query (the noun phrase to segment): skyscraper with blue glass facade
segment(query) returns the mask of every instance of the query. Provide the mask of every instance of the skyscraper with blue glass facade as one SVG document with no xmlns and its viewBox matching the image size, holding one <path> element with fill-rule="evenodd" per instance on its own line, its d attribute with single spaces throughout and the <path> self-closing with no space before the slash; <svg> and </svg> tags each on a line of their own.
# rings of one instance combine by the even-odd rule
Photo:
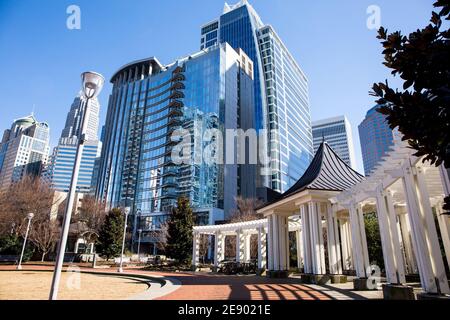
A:
<svg viewBox="0 0 450 320">
<path fill-rule="evenodd" d="M 369 175 L 370 173 L 394 143 L 394 135 L 398 133 L 390 128 L 385 118 L 387 117 L 377 111 L 378 105 L 376 105 L 368 111 L 364 119 L 358 127 L 361 147 L 364 169 L 365 175 Z"/>
<path fill-rule="evenodd" d="M 102 155 L 99 169 L 96 196 L 111 207 L 130 206 L 134 215 L 134 226 L 144 230 L 142 241 L 153 242 L 144 233 L 158 228 L 167 217 L 179 196 L 187 196 L 195 211 L 198 224 L 205 224 L 224 219 L 224 215 L 232 212 L 235 205 L 235 198 L 245 186 L 241 187 L 238 181 L 249 181 L 244 177 L 239 178 L 240 173 L 236 164 L 209 164 L 204 161 L 196 162 L 195 159 L 202 158 L 205 145 L 202 139 L 209 128 L 224 133 L 226 129 L 236 129 L 242 120 L 241 115 L 253 114 L 253 63 L 242 50 L 235 50 L 227 44 L 219 44 L 164 66 L 154 57 L 129 63 L 118 70 L 111 78 L 113 88 L 110 96 L 104 132 Z M 172 158 L 172 149 L 178 142 L 172 139 L 173 131 L 182 129 L 190 133 L 192 138 L 189 143 L 190 160 L 180 164 Z M 200 142 L 200 150 L 193 147 Z M 250 174 L 247 170 L 241 175 Z"/>
<path fill-rule="evenodd" d="M 234 48 L 242 48 L 254 62 L 254 96 L 255 104 L 254 121 L 256 129 L 267 129 L 269 143 L 267 152 L 270 158 L 270 172 L 260 173 L 265 177 L 263 184 L 279 192 L 283 192 L 293 185 L 304 172 L 312 159 L 313 153 L 313 147 L 308 92 L 308 80 L 288 50 L 274 30 L 270 25 L 264 25 L 261 19 L 251 5 L 247 1 L 243 0 L 232 6 L 225 4 L 223 14 L 218 18 L 202 26 L 201 31 L 201 50 L 219 43 L 227 42 Z"/>
<path fill-rule="evenodd" d="M 87 139 L 84 146 L 77 183 L 76 192 L 85 194 L 94 192 L 92 184 L 92 180 L 94 175 L 94 166 L 96 158 L 100 156 L 101 148 L 101 143 L 98 139 L 99 109 L 99 104 L 97 98 L 89 100 L 89 107 L 86 114 L 86 101 L 80 92 L 72 104 L 67 116 L 65 126 L 62 132 L 58 144 L 54 149 L 45 173 L 47 179 L 49 179 L 52 186 L 56 191 L 65 192 L 69 191 L 75 159 L 79 136 L 81 131 L 81 124 L 83 116 L 87 117 L 86 135 Z"/>
</svg>

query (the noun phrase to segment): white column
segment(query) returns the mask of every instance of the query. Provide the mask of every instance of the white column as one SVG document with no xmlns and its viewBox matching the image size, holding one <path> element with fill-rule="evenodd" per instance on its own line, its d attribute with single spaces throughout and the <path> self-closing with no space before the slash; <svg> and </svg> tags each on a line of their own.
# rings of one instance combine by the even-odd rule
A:
<svg viewBox="0 0 450 320">
<path fill-rule="evenodd" d="M 421 170 L 417 170 L 410 165 L 403 167 L 404 172 L 403 183 L 407 202 L 409 219 L 412 230 L 413 246 L 419 270 L 422 288 L 427 292 L 434 293 L 448 293 L 449 291 L 447 280 L 443 268 L 443 262 L 438 248 L 437 237 L 427 190 L 424 181 Z M 439 289 L 437 286 L 437 281 L 439 284 Z"/>
<path fill-rule="evenodd" d="M 389 217 L 390 213 L 394 210 L 391 198 L 387 198 L 386 194 L 380 186 L 376 191 L 376 196 L 377 216 L 379 224 L 383 255 L 386 271 L 387 282 L 393 284 L 401 284 L 406 282 L 404 274 L 403 261 L 400 250 L 400 246 L 398 242 L 398 237 L 396 225 L 392 226 L 391 225 Z"/>
<path fill-rule="evenodd" d="M 442 240 L 444 247 L 445 252 L 448 265 L 450 266 L 450 216 L 448 215 L 443 214 L 443 202 L 439 202 L 435 208 L 438 222 Z"/>
<path fill-rule="evenodd" d="M 195 269 L 199 263 L 199 234 L 196 232 L 194 232 L 193 237 L 193 247 L 192 260 L 192 264 L 195 271 Z"/>
<path fill-rule="evenodd" d="M 308 207 L 303 203 L 300 207 L 301 222 L 302 226 L 303 248 L 303 257 L 304 273 L 312 273 L 312 267 L 311 246 L 311 240 L 310 223 L 310 219 L 308 213 Z"/>
<path fill-rule="evenodd" d="M 300 229 L 298 230 L 296 230 L 296 243 L 297 261 L 297 268 L 300 270 L 302 267 L 303 263 L 303 247 L 302 234 L 302 230 Z"/>
<path fill-rule="evenodd" d="M 241 230 L 237 230 L 236 235 L 236 262 L 243 262 L 244 258 L 244 236 Z"/>
<path fill-rule="evenodd" d="M 345 270 L 349 270 L 351 269 L 350 256 L 349 254 L 350 250 L 350 244 L 347 233 L 347 229 L 346 224 L 347 226 L 347 221 L 343 219 L 339 220 L 341 235 L 341 245 L 342 249 L 343 269 Z"/>
<path fill-rule="evenodd" d="M 282 214 L 277 214 L 275 213 L 271 215 L 272 245 L 273 247 L 269 254 L 269 259 L 273 261 L 273 265 L 270 270 L 280 271 L 284 271 L 289 269 L 289 251 L 288 228 L 288 218 Z"/>
<path fill-rule="evenodd" d="M 272 251 L 271 253 L 273 256 L 273 269 L 271 270 L 280 270 L 280 261 L 279 256 L 280 252 L 279 241 L 279 231 L 277 215 L 273 213 L 272 217 L 273 243 Z"/>
<path fill-rule="evenodd" d="M 249 262 L 251 259 L 251 254 L 250 250 L 251 250 L 250 246 L 251 242 L 251 234 L 249 233 L 247 233 L 243 235 L 244 242 L 243 249 L 243 258 L 244 262 Z"/>
<path fill-rule="evenodd" d="M 224 260 L 224 238 L 223 234 L 219 231 L 218 230 L 215 234 L 215 239 L 214 258 L 214 266 L 217 267 L 218 267 L 220 262 Z"/>
<path fill-rule="evenodd" d="M 309 215 L 311 219 L 311 230 L 312 238 L 311 242 L 312 252 L 312 272 L 315 274 L 325 274 L 326 272 L 325 268 L 324 253 L 322 222 L 320 210 L 320 203 L 314 202 L 309 202 Z"/>
<path fill-rule="evenodd" d="M 400 235 L 398 231 L 398 224 L 397 217 L 394 205 L 394 200 L 391 192 L 387 191 L 384 195 L 385 197 L 387 208 L 387 212 L 386 210 L 389 225 L 390 235 L 394 256 L 394 261 L 399 283 L 406 284 L 405 271 L 405 266 L 401 249 L 400 239 Z"/>
<path fill-rule="evenodd" d="M 368 254 L 367 239 L 366 235 L 364 219 L 364 215 L 363 210 L 361 202 L 357 207 L 358 216 L 359 220 L 359 224 L 360 228 L 359 228 L 361 235 L 361 244 L 363 251 L 364 264 L 366 271 L 369 266 L 370 266 L 370 262 Z"/>
<path fill-rule="evenodd" d="M 289 270 L 289 262 L 290 258 L 289 249 L 289 234 L 288 217 L 283 215 L 278 217 L 280 222 L 279 225 L 280 242 L 281 246 L 280 245 L 281 253 L 280 259 L 281 261 L 280 266 L 280 270 Z"/>
<path fill-rule="evenodd" d="M 268 225 L 267 243 L 268 257 L 268 269 L 270 270 L 274 270 L 274 266 L 273 241 L 273 217 L 274 216 L 270 215 L 267 217 Z"/>
<path fill-rule="evenodd" d="M 337 254 L 338 248 L 338 242 L 336 241 L 335 226 L 332 208 L 332 204 L 328 203 L 326 205 L 327 212 L 326 213 L 327 233 L 328 255 L 330 274 L 339 274 L 339 270 Z"/>
<path fill-rule="evenodd" d="M 420 167 L 417 167 L 417 186 L 418 196 L 420 200 L 419 203 L 421 207 L 422 215 L 425 219 L 427 239 L 427 242 L 429 249 L 434 274 L 438 281 L 441 293 L 450 294 L 450 289 L 448 283 L 444 265 L 438 239 L 437 232 L 431 205 L 427 185 L 426 187 L 424 168 Z"/>
<path fill-rule="evenodd" d="M 446 255 L 448 266 L 450 266 L 450 216 L 441 214 L 443 213 L 442 205 L 443 207 L 443 202 L 437 204 L 437 208 L 438 207 L 436 211 L 443 243 Z M 439 168 L 441 180 L 443 188 L 444 194 L 445 196 L 449 196 L 450 192 L 450 179 L 448 171 L 442 164 Z"/>
<path fill-rule="evenodd" d="M 266 233 L 263 226 L 258 229 L 258 269 L 265 269 L 266 267 Z"/>
<path fill-rule="evenodd" d="M 352 242 L 352 249 L 354 265 L 356 270 L 356 274 L 358 278 L 366 278 L 367 276 L 366 272 L 368 264 L 368 258 L 366 261 L 365 253 L 363 247 L 363 242 L 367 242 L 365 238 L 363 240 L 363 234 L 361 230 L 364 226 L 363 224 L 361 229 L 361 221 L 359 216 L 360 214 L 356 204 L 351 204 L 349 209 L 350 215 L 351 232 Z M 365 237 L 365 231 L 364 234 Z"/>
<path fill-rule="evenodd" d="M 354 257 L 354 256 L 351 244 L 352 244 L 352 236 L 350 220 L 348 219 L 346 222 L 345 227 L 347 239 L 348 248 L 349 248 L 348 252 L 349 256 L 349 265 L 351 270 L 355 270 Z"/>
<path fill-rule="evenodd" d="M 341 253 L 340 244 L 341 242 L 339 234 L 339 230 L 337 214 L 337 205 L 332 205 L 332 210 L 334 230 L 335 241 L 336 247 L 335 245 L 336 254 L 337 270 L 336 270 L 338 274 L 343 274 L 343 263 Z"/>
</svg>

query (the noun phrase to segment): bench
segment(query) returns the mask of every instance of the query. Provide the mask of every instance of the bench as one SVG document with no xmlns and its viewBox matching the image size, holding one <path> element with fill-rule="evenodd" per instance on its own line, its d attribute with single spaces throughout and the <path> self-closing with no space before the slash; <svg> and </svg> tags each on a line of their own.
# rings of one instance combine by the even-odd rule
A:
<svg viewBox="0 0 450 320">
<path fill-rule="evenodd" d="M 17 264 L 19 259 L 19 256 L 17 255 L 0 255 L 0 263 L 10 263 Z"/>
</svg>

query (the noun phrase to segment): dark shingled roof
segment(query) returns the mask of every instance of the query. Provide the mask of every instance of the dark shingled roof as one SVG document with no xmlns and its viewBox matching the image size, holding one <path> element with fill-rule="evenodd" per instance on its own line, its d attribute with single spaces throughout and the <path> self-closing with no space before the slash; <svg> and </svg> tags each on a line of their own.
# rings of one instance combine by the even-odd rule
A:
<svg viewBox="0 0 450 320">
<path fill-rule="evenodd" d="M 365 179 L 365 177 L 357 172 L 345 163 L 332 149 L 326 142 L 322 142 L 317 151 L 312 161 L 301 178 L 290 188 L 282 194 L 278 194 L 272 197 L 272 199 L 258 208 L 259 209 L 266 207 L 292 195 L 307 190 L 343 191 L 348 189 Z"/>
<path fill-rule="evenodd" d="M 303 175 L 292 187 L 282 194 L 282 198 L 289 196 L 307 189 L 314 190 L 341 191 L 348 189 L 354 185 L 364 180 L 364 176 L 355 171 L 342 160 L 332 149 L 326 142 L 322 142 L 317 151 L 311 163 Z"/>
</svg>

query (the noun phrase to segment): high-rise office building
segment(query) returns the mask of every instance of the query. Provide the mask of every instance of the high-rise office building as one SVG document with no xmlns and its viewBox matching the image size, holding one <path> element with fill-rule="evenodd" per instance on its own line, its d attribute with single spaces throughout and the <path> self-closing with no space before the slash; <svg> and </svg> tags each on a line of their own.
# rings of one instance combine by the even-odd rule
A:
<svg viewBox="0 0 450 320">
<path fill-rule="evenodd" d="M 43 167 L 47 162 L 49 150 L 49 127 L 47 123 L 39 122 L 35 119 L 34 114 L 26 117 L 15 120 L 10 129 L 5 130 L 0 145 L 0 189 L 4 189 L 9 187 L 11 183 L 19 181 L 25 175 L 40 175 Z"/>
<path fill-rule="evenodd" d="M 234 48 L 242 48 L 254 63 L 254 82 L 255 102 L 254 121 L 256 129 L 267 129 L 269 133 L 267 151 L 270 158 L 271 170 L 265 173 L 264 185 L 280 192 L 284 192 L 297 181 L 307 168 L 313 156 L 313 149 L 308 92 L 308 82 L 307 78 L 273 28 L 269 25 L 264 25 L 261 19 L 253 8 L 246 0 L 243 0 L 234 5 L 225 4 L 223 14 L 218 18 L 206 24 L 201 27 L 201 50 L 219 43 L 227 42 Z"/>
<path fill-rule="evenodd" d="M 65 192 L 69 191 L 78 143 L 80 137 L 82 117 L 87 116 L 86 139 L 82 155 L 76 190 L 77 193 L 93 193 L 93 177 L 95 180 L 94 168 L 96 159 L 100 156 L 101 148 L 101 143 L 98 139 L 99 111 L 99 103 L 97 98 L 89 100 L 89 105 L 88 112 L 86 115 L 86 101 L 80 92 L 72 104 L 70 110 L 67 115 L 65 126 L 63 130 L 58 144 L 54 149 L 49 163 L 45 171 L 44 178 L 50 180 L 52 186 L 56 191 Z"/>
<path fill-rule="evenodd" d="M 106 202 L 110 207 L 121 206 L 130 206 L 134 215 L 135 226 L 139 226 L 145 231 L 159 228 L 160 223 L 164 221 L 179 196 L 187 196 L 196 214 L 197 224 L 209 224 L 222 219 L 235 208 L 235 197 L 248 185 L 239 185 L 239 181 L 250 181 L 238 175 L 250 174 L 248 170 L 239 171 L 237 164 L 208 163 L 203 159 L 207 144 L 204 140 L 208 129 L 215 129 L 222 133 L 227 129 L 236 129 L 241 121 L 249 125 L 246 115 L 253 114 L 253 70 L 251 61 L 242 50 L 235 50 L 227 44 L 221 44 L 181 59 L 169 65 L 163 65 L 154 57 L 130 63 L 119 69 L 111 78 L 113 88 L 110 97 L 104 133 L 103 147 L 96 193 L 98 198 Z M 191 137 L 186 144 L 189 148 L 188 160 L 181 164 L 172 158 L 172 150 L 180 141 L 173 141 L 172 133 L 181 128 L 190 133 Z M 143 235 L 142 241 L 152 242 Z"/>
<path fill-rule="evenodd" d="M 81 124 L 82 118 L 85 112 L 85 105 L 86 101 L 81 91 L 75 98 L 67 115 L 64 129 L 63 129 L 61 134 L 61 138 L 71 138 L 75 136 L 79 137 L 81 130 Z M 87 123 L 86 130 L 87 140 L 98 140 L 99 115 L 100 109 L 99 103 L 97 98 L 89 99 L 89 107 L 87 117 Z"/>
<path fill-rule="evenodd" d="M 368 111 L 364 119 L 358 127 L 365 175 L 369 175 L 370 173 L 385 154 L 394 143 L 395 136 L 399 133 L 390 129 L 385 116 L 376 110 L 380 106 L 376 105 Z"/>
<path fill-rule="evenodd" d="M 328 144 L 338 155 L 345 163 L 354 169 L 356 169 L 356 164 L 352 133 L 351 126 L 348 120 L 345 116 L 339 116 L 320 120 L 312 122 L 312 127 L 314 150 L 315 153 L 324 139 Z"/>
</svg>

